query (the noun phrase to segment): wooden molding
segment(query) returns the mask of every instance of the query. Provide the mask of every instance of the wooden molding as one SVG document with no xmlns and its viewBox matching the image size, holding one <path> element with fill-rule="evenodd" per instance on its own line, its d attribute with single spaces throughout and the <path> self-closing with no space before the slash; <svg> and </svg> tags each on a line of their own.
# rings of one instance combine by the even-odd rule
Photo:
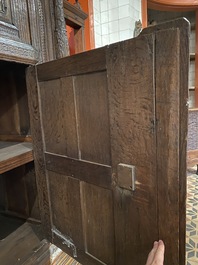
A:
<svg viewBox="0 0 198 265">
<path fill-rule="evenodd" d="M 19 31 L 14 25 L 1 21 L 0 22 L 0 37 L 2 37 L 18 41 L 20 41 L 19 36 Z"/>
<path fill-rule="evenodd" d="M 38 61 L 38 53 L 32 46 L 18 41 L 12 40 L 6 38 L 0 37 L 0 56 L 1 60 L 12 61 L 28 64 L 36 64 Z"/>
<path fill-rule="evenodd" d="M 64 14 L 66 19 L 67 25 L 68 25 L 74 28 L 78 28 L 84 26 L 84 22 L 85 20 L 88 16 L 84 11 L 79 9 L 73 5 L 68 2 L 69 1 L 64 0 Z"/>
</svg>

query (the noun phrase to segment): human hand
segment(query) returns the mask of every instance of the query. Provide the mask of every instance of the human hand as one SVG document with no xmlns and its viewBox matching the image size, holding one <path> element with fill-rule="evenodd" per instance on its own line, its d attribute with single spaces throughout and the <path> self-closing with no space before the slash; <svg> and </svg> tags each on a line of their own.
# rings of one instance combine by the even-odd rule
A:
<svg viewBox="0 0 198 265">
<path fill-rule="evenodd" d="M 165 246 L 162 240 L 159 240 L 159 242 L 155 241 L 153 247 L 153 248 L 149 254 L 148 257 L 146 264 L 147 265 L 163 265 L 164 263 L 164 256 Z"/>
</svg>

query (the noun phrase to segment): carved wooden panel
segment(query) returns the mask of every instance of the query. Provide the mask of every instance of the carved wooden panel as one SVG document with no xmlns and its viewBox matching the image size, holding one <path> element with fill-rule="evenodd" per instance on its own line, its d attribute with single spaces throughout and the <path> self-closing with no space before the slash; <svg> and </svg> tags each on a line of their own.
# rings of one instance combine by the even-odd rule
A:
<svg viewBox="0 0 198 265">
<path fill-rule="evenodd" d="M 0 0 L 0 20 L 1 20 L 12 23 L 11 13 L 10 6 L 10 0 Z"/>
<path fill-rule="evenodd" d="M 11 0 L 11 4 L 12 18 L 13 24 L 18 28 L 19 32 L 19 36 L 21 41 L 28 44 L 31 44 L 31 40 L 29 28 L 29 27 L 28 8 L 26 0 Z"/>
<path fill-rule="evenodd" d="M 44 62 L 68 55 L 68 48 L 63 9 L 63 1 L 45 0 L 0 0 L 0 59 L 25 63 L 30 64 L 34 64 L 38 62 Z"/>
</svg>

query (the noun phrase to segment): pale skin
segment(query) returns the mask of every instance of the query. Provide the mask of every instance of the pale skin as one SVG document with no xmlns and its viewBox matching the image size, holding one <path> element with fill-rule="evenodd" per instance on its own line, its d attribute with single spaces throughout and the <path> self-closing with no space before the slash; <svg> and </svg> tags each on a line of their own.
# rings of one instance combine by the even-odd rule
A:
<svg viewBox="0 0 198 265">
<path fill-rule="evenodd" d="M 155 241 L 153 245 L 153 247 L 151 251 L 148 256 L 148 258 L 146 264 L 147 265 L 163 265 L 164 263 L 164 256 L 165 246 L 162 240 L 158 240 L 160 241 Z"/>
</svg>

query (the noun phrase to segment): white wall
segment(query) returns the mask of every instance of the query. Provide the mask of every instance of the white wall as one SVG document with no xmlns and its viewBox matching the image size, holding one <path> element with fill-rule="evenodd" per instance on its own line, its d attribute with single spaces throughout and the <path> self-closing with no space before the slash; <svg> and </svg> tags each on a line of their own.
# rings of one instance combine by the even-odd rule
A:
<svg viewBox="0 0 198 265">
<path fill-rule="evenodd" d="M 95 44 L 96 48 L 112 43 L 128 39 L 133 37 L 133 33 L 135 24 L 135 21 L 141 19 L 141 0 L 93 0 L 94 12 L 94 20 L 95 40 Z"/>
</svg>

